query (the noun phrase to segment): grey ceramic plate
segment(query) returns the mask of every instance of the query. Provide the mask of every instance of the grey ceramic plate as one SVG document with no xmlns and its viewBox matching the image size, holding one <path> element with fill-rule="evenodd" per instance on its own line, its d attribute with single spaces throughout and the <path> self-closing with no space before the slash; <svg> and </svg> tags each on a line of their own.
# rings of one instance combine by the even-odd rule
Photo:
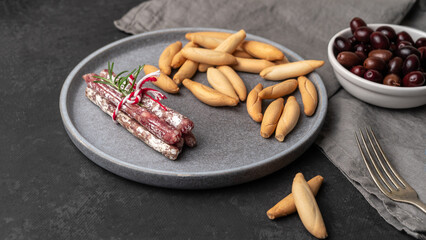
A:
<svg viewBox="0 0 426 240">
<path fill-rule="evenodd" d="M 265 176 L 289 164 L 299 156 L 312 144 L 319 132 L 325 118 L 327 107 L 327 96 L 325 88 L 318 74 L 313 73 L 308 76 L 314 83 L 319 93 L 319 103 L 316 113 L 309 118 L 302 114 L 297 126 L 282 143 L 273 138 L 263 139 L 260 135 L 260 126 L 247 115 L 245 102 L 235 107 L 214 108 L 206 105 L 197 100 L 186 88 L 182 87 L 178 95 L 167 94 L 168 99 L 162 101 L 167 105 L 192 119 L 195 125 L 193 130 L 198 142 L 197 148 L 184 148 L 177 161 L 171 161 L 148 147 L 119 125 L 114 124 L 109 116 L 105 114 L 85 97 L 84 92 L 86 85 L 81 76 L 87 73 L 99 71 L 107 67 L 107 61 L 114 61 L 116 72 L 135 68 L 141 64 L 157 65 L 159 56 L 164 48 L 171 43 L 179 40 L 186 44 L 185 33 L 193 31 L 229 31 L 221 29 L 191 28 L 181 28 L 150 32 L 125 38 L 110 44 L 89 55 L 73 69 L 65 81 L 60 96 L 60 110 L 65 128 L 75 145 L 92 161 L 111 172 L 126 178 L 146 184 L 171 188 L 192 189 L 214 188 L 239 184 Z M 277 83 L 263 80 L 258 74 L 239 73 L 250 91 L 259 82 L 266 87 Z M 290 61 L 303 60 L 300 56 L 283 46 L 260 37 L 247 34 L 247 39 L 265 42 L 275 46 L 284 52 Z M 194 80 L 208 85 L 205 73 L 197 73 Z M 294 95 L 303 107 L 299 92 Z M 269 102 L 265 102 L 265 108 Z"/>
</svg>

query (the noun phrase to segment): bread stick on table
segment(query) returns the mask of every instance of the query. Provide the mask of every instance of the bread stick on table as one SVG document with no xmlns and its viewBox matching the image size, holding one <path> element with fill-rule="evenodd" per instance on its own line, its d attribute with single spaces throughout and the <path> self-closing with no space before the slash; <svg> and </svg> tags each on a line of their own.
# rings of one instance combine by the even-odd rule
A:
<svg viewBox="0 0 426 240">
<path fill-rule="evenodd" d="M 293 181 L 292 189 L 292 193 L 294 198 L 295 205 L 299 216 L 302 222 L 305 227 L 311 234 L 317 238 L 322 239 L 326 238 L 327 234 L 324 222 L 320 211 L 314 196 L 309 186 L 306 182 L 302 173 L 297 173 Z"/>
<path fill-rule="evenodd" d="M 267 214 L 268 218 L 272 220 L 281 217 L 289 215 L 296 212 L 296 207 L 294 202 L 294 198 L 292 193 L 290 193 L 290 194 L 277 203 L 277 204 L 267 211 Z M 318 175 L 317 176 L 311 179 L 307 182 L 314 196 L 316 196 L 322 184 L 324 178 L 322 176 Z"/>
</svg>

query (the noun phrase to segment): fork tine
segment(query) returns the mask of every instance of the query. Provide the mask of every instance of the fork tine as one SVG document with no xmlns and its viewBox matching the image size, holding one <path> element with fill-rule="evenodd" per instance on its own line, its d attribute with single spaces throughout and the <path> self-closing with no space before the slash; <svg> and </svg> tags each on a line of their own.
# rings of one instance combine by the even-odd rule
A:
<svg viewBox="0 0 426 240">
<path fill-rule="evenodd" d="M 369 131 L 370 131 L 372 135 L 374 140 L 376 143 L 381 154 L 387 165 L 394 175 L 405 188 L 409 187 L 410 189 L 411 187 L 398 173 L 393 167 L 390 163 L 388 159 L 384 153 L 381 146 L 378 141 L 371 127 L 369 127 Z M 386 172 L 388 172 L 387 169 Z M 392 178 L 391 180 L 393 181 Z M 385 167 L 384 169 L 386 169 Z M 394 183 L 395 185 L 395 182 Z"/>
<path fill-rule="evenodd" d="M 387 180 L 383 175 L 382 172 L 384 170 L 380 170 L 376 162 L 372 156 L 368 147 L 368 145 L 365 140 L 364 134 L 360 128 L 361 138 L 362 140 L 366 149 L 368 155 L 370 159 L 370 162 L 373 164 L 374 168 L 378 174 L 381 180 L 388 188 L 391 193 L 395 188 L 391 186 Z"/>
<path fill-rule="evenodd" d="M 376 171 L 375 173 L 371 167 L 370 167 L 362 149 L 360 141 L 357 134 L 355 132 L 355 135 L 357 142 L 359 150 L 366 166 L 368 170 L 374 181 L 378 187 L 386 196 L 390 197 L 389 192 L 392 189 L 390 188 L 387 189 L 381 182 L 378 177 Z M 360 134 L 364 144 L 364 146 L 367 150 L 368 153 L 368 149 L 362 134 L 362 131 L 360 131 Z M 372 160 L 371 158 L 370 156 L 370 160 Z"/>
<path fill-rule="evenodd" d="M 388 170 L 385 166 L 381 157 L 380 157 L 376 148 L 378 148 L 375 146 L 380 146 L 377 144 L 379 144 L 376 138 L 375 139 L 375 145 L 373 142 L 368 129 L 366 127 L 366 134 L 368 138 L 371 145 L 371 147 L 374 152 L 376 156 L 376 158 L 382 168 L 382 170 L 385 174 L 391 181 L 395 187 L 396 189 L 400 189 L 401 185 L 402 184 L 399 184 L 395 178 Z M 384 152 L 380 152 L 382 153 L 382 157 L 384 158 Z M 370 132 L 372 132 L 371 127 L 370 128 Z"/>
</svg>

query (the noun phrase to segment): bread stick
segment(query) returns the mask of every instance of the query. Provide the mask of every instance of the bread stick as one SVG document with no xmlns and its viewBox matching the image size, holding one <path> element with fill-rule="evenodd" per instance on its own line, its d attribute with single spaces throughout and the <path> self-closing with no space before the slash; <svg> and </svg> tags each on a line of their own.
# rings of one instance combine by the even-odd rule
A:
<svg viewBox="0 0 426 240">
<path fill-rule="evenodd" d="M 163 73 L 160 73 L 160 75 L 157 79 L 157 81 L 152 82 L 154 85 L 160 88 L 164 91 L 170 93 L 177 93 L 179 90 L 179 88 L 175 82 L 169 77 Z M 145 74 L 148 74 L 154 72 L 159 70 L 154 66 L 150 65 L 144 65 L 144 67 L 143 69 Z"/>
<path fill-rule="evenodd" d="M 292 192 L 297 211 L 300 218 L 302 222 L 305 227 L 311 234 L 317 238 L 322 239 L 326 238 L 327 234 L 324 222 L 320 211 L 314 196 L 309 186 L 306 182 L 302 173 L 297 173 L 293 181 Z"/>
<path fill-rule="evenodd" d="M 261 42 L 255 41 L 245 41 L 242 45 L 243 50 L 245 51 L 252 56 L 256 58 L 264 59 L 270 61 L 282 60 L 284 58 L 284 54 L 277 48 L 269 44 Z"/>
<path fill-rule="evenodd" d="M 222 42 L 221 41 L 220 45 L 215 48 L 215 52 L 216 51 L 224 52 L 232 54 L 236 49 L 244 40 L 246 36 L 246 32 L 243 30 L 241 30 L 236 33 L 233 34 L 228 37 Z"/>
<path fill-rule="evenodd" d="M 212 65 L 225 65 L 236 64 L 237 62 L 235 57 L 228 53 L 225 53 L 207 49 L 195 48 L 187 48 L 182 50 L 182 53 L 184 57 L 191 60 L 195 62 L 204 63 Z"/>
<path fill-rule="evenodd" d="M 281 60 L 274 61 L 275 66 L 276 65 L 285 64 L 290 62 L 286 56 L 284 54 L 284 58 Z"/>
<path fill-rule="evenodd" d="M 315 112 L 317 105 L 318 101 L 317 92 L 315 87 L 313 83 L 307 78 L 301 75 L 298 79 L 298 84 L 300 93 L 301 93 L 304 110 L 305 115 L 310 116 L 312 116 Z"/>
<path fill-rule="evenodd" d="M 233 53 L 233 54 L 235 57 L 244 58 L 248 58 L 252 59 L 253 57 L 249 54 L 246 52 L 242 50 L 235 50 Z"/>
<path fill-rule="evenodd" d="M 297 89 L 298 81 L 294 79 L 290 79 L 263 89 L 259 94 L 260 99 L 275 99 L 279 97 L 282 97 L 286 95 L 290 94 L 296 90 Z"/>
<path fill-rule="evenodd" d="M 213 67 L 209 67 L 207 71 L 207 79 L 210 85 L 216 90 L 230 97 L 234 98 L 238 100 L 238 97 L 233 87 L 230 82 L 227 78 L 222 72 L 217 69 Z"/>
<path fill-rule="evenodd" d="M 221 44 L 224 40 L 225 39 L 210 37 L 203 35 L 192 35 L 191 37 L 191 41 L 200 46 L 209 49 L 214 49 Z"/>
<path fill-rule="evenodd" d="M 248 95 L 246 104 L 247 106 L 247 110 L 249 115 L 253 120 L 257 122 L 261 122 L 263 118 L 262 109 L 262 101 L 263 100 L 258 97 L 258 93 L 263 89 L 263 87 L 261 83 L 259 83 L 252 89 Z"/>
<path fill-rule="evenodd" d="M 237 99 L 230 97 L 215 90 L 200 83 L 192 81 L 193 80 L 188 79 L 184 79 L 182 83 L 182 84 L 192 92 L 194 96 L 202 102 L 208 105 L 217 107 L 222 106 L 235 106 L 237 105 L 239 101 Z"/>
<path fill-rule="evenodd" d="M 289 215 L 296 212 L 296 207 L 294 202 L 294 198 L 292 193 L 290 193 L 290 194 L 277 203 L 277 204 L 267 211 L 267 214 L 268 218 L 272 220 L 281 217 Z M 323 177 L 319 175 L 317 175 L 317 176 L 311 179 L 307 182 L 314 196 L 316 196 L 323 181 Z"/>
<path fill-rule="evenodd" d="M 181 50 L 182 45 L 183 44 L 179 41 L 176 42 L 171 44 L 163 50 L 163 51 L 159 58 L 159 67 L 161 71 L 162 72 L 167 75 L 170 75 L 171 71 L 171 63 L 174 56 Z"/>
<path fill-rule="evenodd" d="M 274 66 L 274 63 L 271 62 L 266 60 L 260 59 L 256 59 L 242 58 L 236 57 L 236 64 L 231 66 L 234 69 L 238 71 L 254 73 L 259 73 L 264 69 L 271 66 Z"/>
<path fill-rule="evenodd" d="M 265 111 L 261 125 L 261 128 L 260 133 L 263 138 L 269 138 L 273 133 L 277 125 L 277 124 L 282 112 L 284 104 L 284 99 L 282 98 L 278 98 L 269 105 Z"/>
<path fill-rule="evenodd" d="M 237 94 L 240 101 L 245 101 L 247 96 L 247 90 L 245 85 L 243 81 L 239 76 L 231 67 L 227 66 L 220 66 L 216 68 L 228 79 L 228 80 Z"/>
<path fill-rule="evenodd" d="M 304 60 L 302 61 L 294 62 L 278 65 L 271 66 L 264 69 L 260 72 L 260 76 L 265 79 L 270 80 L 282 80 L 290 78 L 298 77 L 309 73 L 320 67 L 324 64 L 324 61 L 314 60 Z"/>
<path fill-rule="evenodd" d="M 185 36 L 186 39 L 191 40 L 193 35 L 201 35 L 209 37 L 219 38 L 224 39 L 230 36 L 233 33 L 219 32 L 193 32 L 191 33 L 187 33 Z"/>
<path fill-rule="evenodd" d="M 181 50 L 173 57 L 171 64 L 171 67 L 175 69 L 176 69 L 182 66 L 186 59 L 187 58 L 183 57 Z M 197 45 L 196 44 L 192 42 L 188 42 L 183 48 L 193 47 L 197 47 Z"/>
<path fill-rule="evenodd" d="M 275 138 L 279 141 L 284 141 L 285 136 L 286 136 L 293 130 L 297 123 L 300 115 L 300 108 L 294 96 L 293 96 L 288 97 L 288 98 L 281 116 L 278 122 L 277 127 L 275 133 Z"/>
<path fill-rule="evenodd" d="M 198 71 L 201 72 L 206 72 L 209 67 L 212 67 L 212 65 L 201 63 L 198 65 Z"/>
<path fill-rule="evenodd" d="M 191 37 L 191 41 L 200 46 L 209 49 L 213 49 L 217 48 L 220 44 L 226 40 L 226 38 L 219 38 L 211 37 L 203 35 L 192 35 Z M 241 44 L 238 44 L 236 49 L 240 51 L 243 51 Z M 228 35 L 231 36 L 233 35 Z"/>
<path fill-rule="evenodd" d="M 186 60 L 184 64 L 179 68 L 178 72 L 174 75 L 173 80 L 174 82 L 175 80 L 176 84 L 181 84 L 182 81 L 186 78 L 192 78 L 193 76 L 196 72 L 198 68 L 198 63 L 190 60 Z"/>
</svg>

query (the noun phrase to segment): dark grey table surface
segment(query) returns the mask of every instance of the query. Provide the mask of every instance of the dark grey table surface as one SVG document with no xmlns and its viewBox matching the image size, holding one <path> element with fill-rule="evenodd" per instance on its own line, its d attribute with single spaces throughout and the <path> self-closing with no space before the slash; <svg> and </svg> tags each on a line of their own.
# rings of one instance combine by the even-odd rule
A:
<svg viewBox="0 0 426 240">
<path fill-rule="evenodd" d="M 60 89 L 66 77 L 76 64 L 93 51 L 111 42 L 128 36 L 115 29 L 112 22 L 120 17 L 132 7 L 139 4 L 141 0 L 109 1 L 74 1 L 38 0 L 34 1 L 0 1 L 0 71 L 1 75 L 0 102 L 0 239 L 229 239 L 314 239 L 304 228 L 296 214 L 274 221 L 267 219 L 265 212 L 290 191 L 293 178 L 297 172 L 303 172 L 307 179 L 319 174 L 326 178 L 317 198 L 331 239 L 410 239 L 411 237 L 387 224 L 337 168 L 332 165 L 317 147 L 313 146 L 293 164 L 271 175 L 249 183 L 220 189 L 195 191 L 172 190 L 148 186 L 127 180 L 110 173 L 91 162 L 70 141 L 62 124 L 58 104 Z M 403 23 L 414 26 L 425 19 L 425 13 L 415 9 Z"/>
</svg>

